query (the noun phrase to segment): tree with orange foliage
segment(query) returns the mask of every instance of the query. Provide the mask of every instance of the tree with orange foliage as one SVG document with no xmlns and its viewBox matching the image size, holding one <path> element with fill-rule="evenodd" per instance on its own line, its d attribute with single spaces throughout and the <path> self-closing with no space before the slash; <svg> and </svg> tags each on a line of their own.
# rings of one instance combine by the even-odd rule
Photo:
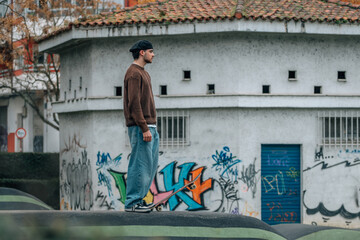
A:
<svg viewBox="0 0 360 240">
<path fill-rule="evenodd" d="M 37 52 L 37 47 L 36 40 L 41 38 L 48 34 L 61 28 L 78 18 L 86 18 L 87 16 L 97 14 L 102 11 L 117 10 L 122 6 L 112 1 L 94 0 L 0 0 L 0 7 L 6 8 L 6 13 L 4 17 L 0 18 L 0 94 L 10 94 L 20 96 L 38 115 L 45 123 L 58 130 L 59 130 L 59 124 L 57 115 L 47 116 L 42 109 L 44 102 L 51 103 L 60 100 L 60 63 L 59 56 L 51 54 L 48 55 Z"/>
</svg>

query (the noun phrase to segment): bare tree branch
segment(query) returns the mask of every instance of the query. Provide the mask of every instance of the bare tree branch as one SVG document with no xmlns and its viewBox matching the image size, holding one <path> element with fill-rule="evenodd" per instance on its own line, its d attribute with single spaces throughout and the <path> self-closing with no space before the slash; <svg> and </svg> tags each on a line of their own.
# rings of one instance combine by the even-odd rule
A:
<svg viewBox="0 0 360 240">
<path fill-rule="evenodd" d="M 46 57 L 39 54 L 34 40 L 42 37 L 56 30 L 60 27 L 80 17 L 87 18 L 88 16 L 98 12 L 101 0 L 93 0 L 70 2 L 66 0 L 49 1 L 45 0 L 38 4 L 33 0 L 28 0 L 14 1 L 16 5 L 11 4 L 4 0 L 0 0 L 0 5 L 6 6 L 8 10 L 8 14 L 4 17 L 0 19 L 0 71 L 5 66 L 9 76 L 0 76 L 0 89 L 6 89 L 10 94 L 14 94 L 21 97 L 38 115 L 42 121 L 55 129 L 59 130 L 59 120 L 57 114 L 52 113 L 50 118 L 42 109 L 38 102 L 39 98 L 34 93 L 40 91 L 45 101 L 50 104 L 60 100 L 60 82 L 61 66 L 58 55 L 50 54 Z M 119 5 L 112 2 L 108 1 L 109 5 L 108 9 L 115 8 L 119 8 Z M 20 64 L 22 60 L 25 64 Z M 45 60 L 40 61 L 41 57 Z"/>
</svg>

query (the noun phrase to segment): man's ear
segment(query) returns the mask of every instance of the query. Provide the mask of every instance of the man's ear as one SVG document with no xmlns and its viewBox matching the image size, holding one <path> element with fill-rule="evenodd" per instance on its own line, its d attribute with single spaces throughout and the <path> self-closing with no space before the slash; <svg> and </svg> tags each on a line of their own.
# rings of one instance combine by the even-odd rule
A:
<svg viewBox="0 0 360 240">
<path fill-rule="evenodd" d="M 146 53 L 145 52 L 144 50 L 140 50 L 139 54 L 142 56 Z"/>
</svg>

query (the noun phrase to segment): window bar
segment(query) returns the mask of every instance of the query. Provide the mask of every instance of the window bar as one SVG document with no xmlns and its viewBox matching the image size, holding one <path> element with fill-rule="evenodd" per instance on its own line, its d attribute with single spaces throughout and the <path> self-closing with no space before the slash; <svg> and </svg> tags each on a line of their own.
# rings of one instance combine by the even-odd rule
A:
<svg viewBox="0 0 360 240">
<path fill-rule="evenodd" d="M 317 145 L 319 142 L 319 130 L 320 132 L 319 123 L 319 119 L 320 121 L 319 116 L 319 112 L 317 112 L 317 124 L 316 122 L 317 126 L 317 134 L 316 139 L 317 137 L 316 141 L 317 139 Z"/>
<path fill-rule="evenodd" d="M 184 148 L 185 145 L 185 132 L 184 128 L 185 122 L 184 124 L 185 120 L 185 112 L 183 109 L 183 113 L 182 116 L 183 114 L 182 129 L 182 144 Z"/>
<path fill-rule="evenodd" d="M 162 130 L 161 132 L 162 126 L 162 120 L 161 116 L 162 114 L 160 110 L 157 114 L 157 128 L 159 135 L 159 144 L 161 147 L 162 143 Z"/>
<path fill-rule="evenodd" d="M 165 139 L 166 129 L 165 114 L 163 111 L 161 115 L 162 127 L 161 125 L 162 131 L 161 135 L 162 139 L 162 145 L 165 146 Z"/>
<path fill-rule="evenodd" d="M 177 130 L 176 138 L 177 136 L 176 141 L 176 145 L 178 149 L 180 144 L 179 141 L 180 141 L 179 136 L 179 131 L 180 123 L 179 118 L 180 120 L 179 114 L 179 110 L 177 110 L 176 113 L 176 120 L 177 118 L 176 123 L 176 132 Z"/>
<path fill-rule="evenodd" d="M 333 145 L 333 137 L 332 132 L 334 128 L 333 125 L 333 121 L 332 112 L 329 111 L 330 128 L 330 130 L 331 130 L 329 135 L 330 137 L 330 141 L 329 141 L 331 148 Z"/>
<path fill-rule="evenodd" d="M 330 144 L 328 142 L 328 140 L 326 140 L 326 136 L 327 137 L 330 135 L 326 135 L 327 128 L 326 127 L 326 117 L 328 116 L 326 111 L 325 113 L 324 111 L 324 115 L 325 127 L 324 125 L 325 129 L 325 145 L 326 145 Z"/>
<path fill-rule="evenodd" d="M 358 147 L 359 145 L 359 112 L 356 112 L 356 143 Z"/>
<path fill-rule="evenodd" d="M 186 129 L 187 142 L 186 140 L 187 144 L 190 144 L 190 129 L 188 126 Z M 187 114 L 186 120 L 188 124 L 189 127 L 190 125 L 190 116 L 188 111 Z"/>
<path fill-rule="evenodd" d="M 334 132 L 334 134 L 332 136 L 332 141 L 331 139 L 332 144 L 331 144 L 333 148 L 335 144 L 335 137 L 336 133 L 335 130 L 335 126 L 336 122 L 335 115 L 334 114 L 331 114 L 335 116 L 333 116 L 332 117 L 332 124 L 331 129 L 332 127 L 332 132 Z"/>
<path fill-rule="evenodd" d="M 351 111 L 351 132 L 350 136 L 351 140 L 351 147 L 353 148 L 354 143 L 354 139 L 353 134 L 354 127 L 353 124 L 354 126 L 353 121 L 353 111 Z"/>
<path fill-rule="evenodd" d="M 346 136 L 345 143 L 345 148 L 347 148 L 348 140 L 348 131 L 347 133 L 348 129 L 348 122 L 347 115 L 347 111 L 345 111 L 345 138 Z"/>
<path fill-rule="evenodd" d="M 342 147 L 343 139 L 343 122 L 342 115 L 342 111 L 340 111 L 340 146 L 338 147 Z"/>
<path fill-rule="evenodd" d="M 186 114 L 186 118 L 183 120 L 185 120 L 184 122 L 186 130 L 185 128 L 184 132 L 186 137 L 185 142 L 187 144 L 189 144 L 189 135 L 190 137 L 189 132 L 190 132 L 189 123 L 189 113 L 187 110 Z"/>
<path fill-rule="evenodd" d="M 165 142 L 164 144 L 167 148 L 168 144 L 168 127 L 169 129 L 168 120 L 168 113 L 166 110 L 164 119 L 165 121 L 165 127 L 164 131 L 165 129 L 164 133 L 165 137 L 164 135 L 165 139 L 164 137 Z"/>
<path fill-rule="evenodd" d="M 319 120 L 318 125 L 319 123 L 319 133 L 318 137 L 319 135 L 320 144 L 323 145 L 323 123 L 322 125 L 323 121 L 321 112 L 318 112 Z"/>
<path fill-rule="evenodd" d="M 168 112 L 166 112 L 166 145 L 168 148 L 170 144 L 169 141 L 169 130 L 170 132 L 169 125 L 169 117 L 170 113 Z"/>
<path fill-rule="evenodd" d="M 335 144 L 334 145 L 336 149 L 337 143 L 337 137 L 336 139 L 337 135 L 337 125 L 336 110 L 334 113 L 334 121 L 335 119 L 334 128 L 334 138 Z"/>
<path fill-rule="evenodd" d="M 172 125 L 171 134 L 172 138 L 171 139 L 171 144 L 173 148 L 174 144 L 174 111 L 172 111 L 172 119 L 171 117 Z"/>
<path fill-rule="evenodd" d="M 325 136 L 325 114 L 326 113 L 322 112 L 322 141 L 324 146 L 326 145 Z"/>
<path fill-rule="evenodd" d="M 329 122 L 328 121 L 329 127 L 329 131 L 328 138 L 329 136 L 328 143 L 330 148 L 331 144 L 331 113 L 329 110 L 328 114 L 328 118 Z"/>
</svg>

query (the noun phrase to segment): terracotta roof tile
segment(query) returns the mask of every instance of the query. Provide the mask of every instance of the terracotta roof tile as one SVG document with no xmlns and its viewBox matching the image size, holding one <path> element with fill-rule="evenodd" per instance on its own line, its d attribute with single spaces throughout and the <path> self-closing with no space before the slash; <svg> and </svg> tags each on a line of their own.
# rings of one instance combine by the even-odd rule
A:
<svg viewBox="0 0 360 240">
<path fill-rule="evenodd" d="M 282 21 L 287 20 L 321 22 L 331 22 L 339 24 L 352 23 L 360 23 L 360 4 L 350 3 L 351 1 L 356 2 L 360 2 L 357 0 L 262 0 L 158 0 L 160 1 L 145 4 L 123 9 L 117 12 L 102 13 L 96 16 L 92 16 L 87 19 L 80 19 L 72 23 L 68 26 L 55 32 L 39 40 L 40 41 L 47 38 L 69 30 L 73 27 L 77 28 L 83 26 L 102 26 L 147 23 L 167 23 L 174 22 L 174 23 L 198 20 L 199 21 L 204 21 L 224 19 L 243 19 L 256 20 L 260 18 L 264 20 L 277 20 Z"/>
<path fill-rule="evenodd" d="M 103 21 L 105 21 L 104 17 L 108 18 L 112 16 L 116 16 L 116 22 L 113 24 L 120 25 L 128 23 L 133 23 L 178 22 L 190 21 L 194 19 L 201 20 L 215 20 L 219 18 L 234 18 L 235 10 L 237 4 L 237 0 L 181 0 L 163 1 L 165 0 L 156 2 L 140 5 L 129 8 L 126 8 L 118 12 L 110 13 L 102 13 L 97 18 Z M 91 25 L 99 25 L 99 22 L 92 19 L 81 20 L 74 22 L 72 26 L 77 27 Z"/>
<path fill-rule="evenodd" d="M 337 0 L 281 0 L 277 1 L 271 0 L 244 0 L 239 2 L 240 6 L 238 6 L 237 11 L 241 11 L 241 17 L 247 19 L 260 17 L 264 19 L 277 20 L 294 20 L 309 21 L 313 22 L 316 21 L 323 22 L 323 21 L 339 23 L 356 22 L 360 22 L 360 6 L 354 4 Z"/>
</svg>

